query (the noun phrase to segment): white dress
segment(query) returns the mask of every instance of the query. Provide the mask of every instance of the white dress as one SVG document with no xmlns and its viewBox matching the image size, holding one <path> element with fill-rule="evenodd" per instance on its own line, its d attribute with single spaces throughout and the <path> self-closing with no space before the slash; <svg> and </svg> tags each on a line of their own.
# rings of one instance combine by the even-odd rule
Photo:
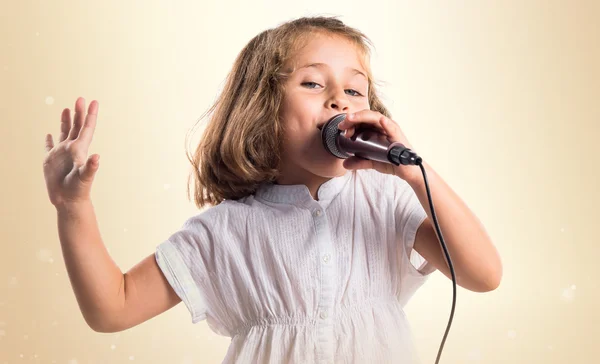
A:
<svg viewBox="0 0 600 364">
<path fill-rule="evenodd" d="M 255 194 L 236 201 L 227 200 L 188 219 L 181 228 L 157 247 L 155 257 L 166 278 L 188 309 L 194 324 L 205 319 L 213 332 L 233 338 L 222 363 L 378 363 L 418 363 L 409 323 L 402 308 L 435 268 L 417 254 L 418 262 L 410 263 L 416 230 L 427 216 L 412 188 L 400 178 L 370 170 L 357 170 L 327 181 L 318 189 L 318 201 L 314 201 L 305 185 L 263 184 Z"/>
</svg>

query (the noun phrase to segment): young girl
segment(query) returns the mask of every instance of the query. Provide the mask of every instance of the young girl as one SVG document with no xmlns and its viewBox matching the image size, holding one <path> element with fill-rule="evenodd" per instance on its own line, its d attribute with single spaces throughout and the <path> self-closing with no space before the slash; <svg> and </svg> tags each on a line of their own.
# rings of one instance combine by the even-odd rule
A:
<svg viewBox="0 0 600 364">
<path fill-rule="evenodd" d="M 433 227 L 422 172 L 415 166 L 397 166 L 355 158 L 337 159 L 323 148 L 318 127 L 338 113 L 349 114 L 340 127 L 350 137 L 360 124 L 378 128 L 391 139 L 412 147 L 377 95 L 369 65 L 369 38 L 335 18 L 315 17 L 294 20 L 263 32 L 251 40 L 238 56 L 221 95 L 211 110 L 210 121 L 191 161 L 194 167 L 196 206 L 212 206 L 188 220 L 145 259 L 124 275 L 108 255 L 100 236 L 90 196 L 91 183 L 99 165 L 97 153 L 87 158 L 98 112 L 98 102 L 92 101 L 84 121 L 85 100 L 77 99 L 73 126 L 67 108 L 62 113 L 60 143 L 55 146 L 51 135 L 47 135 L 44 170 L 50 201 L 57 207 L 59 236 L 67 269 L 80 309 L 88 325 L 97 332 L 121 331 L 144 322 L 183 301 L 195 323 L 206 319 L 213 332 L 233 338 L 223 363 L 418 363 L 408 321 L 402 308 L 435 269 L 451 277 Z M 425 164 L 437 216 L 457 274 L 457 283 L 467 289 L 480 292 L 496 289 L 501 277 L 500 259 L 479 221 L 429 165 Z"/>
</svg>

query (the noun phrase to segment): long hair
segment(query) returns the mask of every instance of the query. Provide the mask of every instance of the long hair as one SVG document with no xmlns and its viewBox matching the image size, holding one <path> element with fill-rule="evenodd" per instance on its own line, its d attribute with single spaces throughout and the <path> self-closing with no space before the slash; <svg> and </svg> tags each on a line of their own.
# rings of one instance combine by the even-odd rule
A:
<svg viewBox="0 0 600 364">
<path fill-rule="evenodd" d="M 222 91 L 214 103 L 206 112 L 209 116 L 209 120 L 194 154 L 190 155 L 186 148 L 186 154 L 193 168 L 188 180 L 188 200 L 190 196 L 190 178 L 194 177 L 194 200 L 198 208 L 208 205 L 216 205 L 226 199 L 235 200 L 254 193 L 261 183 L 274 181 L 278 178 L 283 128 L 279 115 L 280 107 L 284 94 L 284 82 L 294 69 L 283 69 L 297 51 L 317 32 L 344 37 L 353 43 L 367 64 L 368 88 L 368 97 L 370 108 L 390 117 L 389 113 L 377 95 L 369 64 L 371 40 L 361 32 L 346 25 L 335 17 L 304 17 L 281 24 L 275 28 L 266 30 L 251 39 L 238 55 L 230 72 L 227 77 Z"/>
</svg>

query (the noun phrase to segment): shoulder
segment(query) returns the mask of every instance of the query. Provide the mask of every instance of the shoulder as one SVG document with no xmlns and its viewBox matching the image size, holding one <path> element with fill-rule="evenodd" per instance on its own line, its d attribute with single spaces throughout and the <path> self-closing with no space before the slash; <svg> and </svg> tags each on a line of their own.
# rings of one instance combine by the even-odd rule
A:
<svg viewBox="0 0 600 364">
<path fill-rule="evenodd" d="M 228 221 L 232 218 L 238 220 L 242 217 L 251 214 L 252 207 L 249 206 L 242 201 L 226 200 L 217 205 L 208 207 L 187 219 L 184 223 L 183 227 L 192 228 L 196 227 L 197 228 L 207 225 L 214 228 L 215 225 L 222 224 Z"/>
<path fill-rule="evenodd" d="M 205 240 L 218 240 L 226 238 L 233 239 L 234 237 L 243 235 L 246 231 L 245 227 L 249 225 L 256 225 L 257 221 L 264 214 L 265 206 L 254 199 L 252 195 L 238 200 L 225 200 L 217 205 L 208 207 L 193 215 L 186 220 L 180 229 Z"/>
</svg>

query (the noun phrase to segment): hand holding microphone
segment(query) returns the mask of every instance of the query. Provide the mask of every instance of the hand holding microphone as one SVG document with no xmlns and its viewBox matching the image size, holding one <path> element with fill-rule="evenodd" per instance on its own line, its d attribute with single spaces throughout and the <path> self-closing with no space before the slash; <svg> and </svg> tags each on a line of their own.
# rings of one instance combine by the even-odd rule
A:
<svg viewBox="0 0 600 364">
<path fill-rule="evenodd" d="M 396 175 L 411 184 L 421 180 L 421 171 L 426 190 L 431 214 L 431 218 L 450 269 L 453 283 L 453 299 L 450 317 L 435 363 L 438 363 L 453 319 L 456 302 L 456 278 L 451 258 L 440 228 L 435 211 L 425 167 L 421 158 L 414 152 L 400 128 L 394 121 L 375 111 L 369 110 L 365 110 L 352 114 L 338 114 L 321 126 L 321 136 L 325 149 L 337 158 L 346 159 L 343 163 L 346 169 L 374 169 L 379 172 Z M 367 124 L 367 127 L 357 127 L 361 124 Z M 410 168 L 413 164 L 420 168 Z M 351 131 L 345 135 L 343 131 Z"/>
<path fill-rule="evenodd" d="M 374 169 L 382 173 L 393 174 L 405 180 L 422 177 L 418 170 L 407 166 L 421 164 L 422 160 L 413 150 L 400 128 L 396 123 L 378 112 L 370 110 L 363 110 L 353 114 L 338 114 L 325 123 L 321 128 L 321 134 L 324 147 L 330 153 L 339 158 L 348 160 L 343 162 L 346 169 Z"/>
</svg>

